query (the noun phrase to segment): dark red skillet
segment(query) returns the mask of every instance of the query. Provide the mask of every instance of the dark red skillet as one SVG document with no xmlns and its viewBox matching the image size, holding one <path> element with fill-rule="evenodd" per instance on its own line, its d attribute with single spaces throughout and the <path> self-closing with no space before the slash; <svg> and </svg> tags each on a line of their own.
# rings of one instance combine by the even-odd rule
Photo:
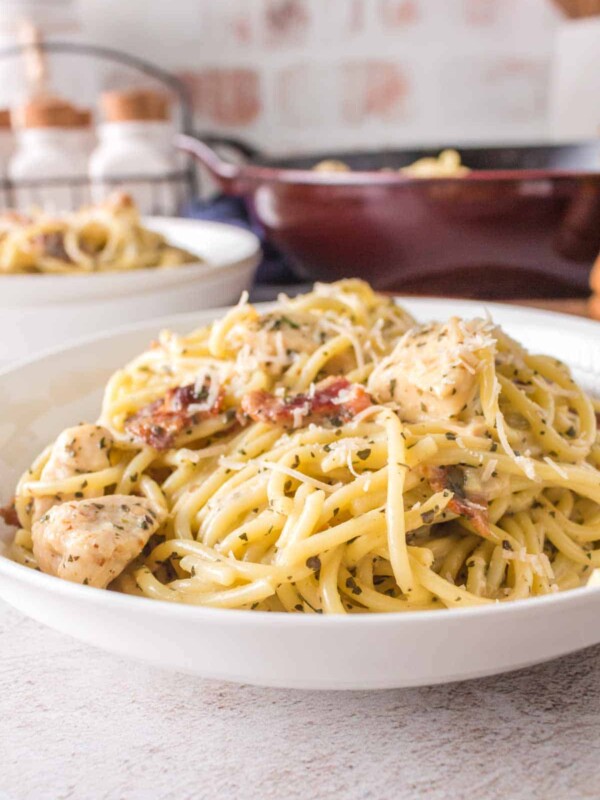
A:
<svg viewBox="0 0 600 800">
<path fill-rule="evenodd" d="M 459 148 L 463 162 L 474 171 L 460 178 L 415 179 L 396 172 L 378 172 L 383 167 L 398 169 L 425 155 L 436 155 L 439 150 L 338 154 L 327 153 L 309 157 L 278 159 L 254 158 L 251 163 L 236 165 L 222 160 L 210 145 L 189 136 L 178 136 L 178 145 L 202 162 L 226 193 L 244 197 L 250 210 L 274 243 L 293 260 L 299 276 L 328 281 L 349 276 L 362 276 L 378 288 L 404 292 L 496 298 L 580 296 L 587 293 L 589 269 L 600 248 L 600 141 L 569 145 L 486 148 Z M 311 166 L 326 158 L 342 159 L 354 169 L 348 173 L 311 172 Z"/>
</svg>

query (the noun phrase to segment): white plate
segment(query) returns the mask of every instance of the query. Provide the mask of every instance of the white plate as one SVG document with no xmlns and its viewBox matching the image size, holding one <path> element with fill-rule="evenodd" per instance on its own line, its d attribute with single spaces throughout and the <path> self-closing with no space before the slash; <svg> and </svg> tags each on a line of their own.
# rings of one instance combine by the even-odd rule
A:
<svg viewBox="0 0 600 800">
<path fill-rule="evenodd" d="M 600 588 L 585 588 L 546 597 L 476 608 L 411 613 L 332 617 L 219 610 L 171 604 L 76 585 L 27 569 L 0 556 L 0 596 L 28 615 L 52 627 L 103 648 L 167 668 L 213 678 L 281 687 L 360 689 L 426 685 L 490 675 L 541 662 L 600 642 Z M 3 503 L 9 500 L 16 478 L 43 446 L 74 420 L 96 418 L 103 383 L 112 371 L 144 348 L 162 325 L 184 332 L 221 314 L 213 311 L 162 319 L 59 351 L 0 374 L 0 482 Z M 534 351 L 551 353 L 572 365 L 576 377 L 589 391 L 600 392 L 600 326 L 592 322 L 549 313 L 487 304 L 497 322 Z M 453 301 L 406 300 L 405 305 L 421 320 L 483 313 L 483 304 Z"/>
<path fill-rule="evenodd" d="M 146 269 L 88 274 L 64 275 L 34 274 L 0 275 L 0 364 L 20 360 L 49 347 L 68 343 L 83 336 L 107 330 L 126 323 L 156 318 L 163 315 L 220 306 L 236 302 L 243 290 L 250 288 L 255 270 L 260 258 L 260 242 L 253 233 L 235 226 L 197 220 L 149 217 L 143 223 L 165 235 L 170 243 L 182 247 L 199 256 L 204 261 L 167 269 Z"/>
</svg>

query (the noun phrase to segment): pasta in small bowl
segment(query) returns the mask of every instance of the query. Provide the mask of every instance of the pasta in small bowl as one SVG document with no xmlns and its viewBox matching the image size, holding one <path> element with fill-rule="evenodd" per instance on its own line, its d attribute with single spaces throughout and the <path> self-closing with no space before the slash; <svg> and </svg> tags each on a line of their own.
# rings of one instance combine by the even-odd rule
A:
<svg viewBox="0 0 600 800">
<path fill-rule="evenodd" d="M 226 225 L 193 220 L 154 217 L 142 218 L 130 197 L 124 194 L 115 194 L 102 203 L 67 214 L 51 215 L 33 210 L 27 214 L 8 212 L 0 217 L 0 314 L 1 324 L 0 364 L 26 357 L 37 351 L 114 326 L 156 317 L 171 313 L 215 306 L 233 301 L 249 286 L 261 252 L 254 234 Z"/>
</svg>

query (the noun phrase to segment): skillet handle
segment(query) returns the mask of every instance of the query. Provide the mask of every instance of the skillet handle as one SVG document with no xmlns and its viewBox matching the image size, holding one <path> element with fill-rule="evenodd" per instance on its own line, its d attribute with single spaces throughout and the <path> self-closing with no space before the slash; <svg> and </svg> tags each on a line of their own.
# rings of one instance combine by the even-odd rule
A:
<svg viewBox="0 0 600 800">
<path fill-rule="evenodd" d="M 199 132 L 195 132 L 194 137 L 202 141 L 212 147 L 222 145 L 238 152 L 242 158 L 248 161 L 264 158 L 263 154 L 258 148 L 251 144 L 238 138 L 224 135 Z"/>
<path fill-rule="evenodd" d="M 222 159 L 213 147 L 205 141 L 186 134 L 177 134 L 174 139 L 175 146 L 180 150 L 187 153 L 200 162 L 219 185 L 224 193 L 228 194 L 239 195 L 244 193 L 244 166 L 230 163 Z"/>
</svg>

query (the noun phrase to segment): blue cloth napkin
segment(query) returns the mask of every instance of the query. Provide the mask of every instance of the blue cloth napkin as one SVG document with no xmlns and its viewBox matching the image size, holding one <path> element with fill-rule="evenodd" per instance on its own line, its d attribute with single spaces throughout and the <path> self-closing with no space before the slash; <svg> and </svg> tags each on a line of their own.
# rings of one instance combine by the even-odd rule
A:
<svg viewBox="0 0 600 800">
<path fill-rule="evenodd" d="M 190 218 L 221 222 L 235 225 L 251 231 L 259 237 L 263 250 L 263 259 L 257 270 L 256 284 L 277 284 L 282 286 L 299 283 L 300 279 L 295 275 L 288 260 L 273 245 L 267 241 L 262 228 L 250 220 L 243 200 L 237 198 L 221 195 L 208 201 L 195 200 L 184 209 L 184 216 Z"/>
</svg>

